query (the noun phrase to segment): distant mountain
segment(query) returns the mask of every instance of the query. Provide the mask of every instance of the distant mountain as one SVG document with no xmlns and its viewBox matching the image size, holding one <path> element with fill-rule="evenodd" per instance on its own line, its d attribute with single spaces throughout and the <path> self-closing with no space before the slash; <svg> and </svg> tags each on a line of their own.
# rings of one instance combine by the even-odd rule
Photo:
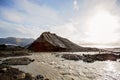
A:
<svg viewBox="0 0 120 80">
<path fill-rule="evenodd" d="M 111 52 L 120 53 L 120 48 L 105 48 L 104 50 L 110 51 Z"/>
<path fill-rule="evenodd" d="M 0 44 L 9 44 L 13 45 L 22 46 L 22 47 L 27 45 L 33 42 L 35 40 L 31 38 L 19 38 L 13 37 L 9 37 L 7 38 L 0 38 Z"/>
<path fill-rule="evenodd" d="M 66 52 L 64 51 L 68 52 L 71 51 L 75 52 L 82 51 L 99 51 L 99 49 L 95 48 L 82 47 L 76 44 L 65 38 L 63 38 L 53 33 L 47 32 L 45 32 L 41 34 L 40 37 L 38 37 L 31 45 L 30 44 L 28 48 L 34 51 L 41 52 Z"/>
</svg>

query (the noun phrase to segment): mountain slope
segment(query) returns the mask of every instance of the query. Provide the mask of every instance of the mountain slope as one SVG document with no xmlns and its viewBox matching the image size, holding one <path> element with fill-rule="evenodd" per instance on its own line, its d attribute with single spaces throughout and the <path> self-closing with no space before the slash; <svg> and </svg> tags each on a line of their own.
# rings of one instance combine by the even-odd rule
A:
<svg viewBox="0 0 120 80">
<path fill-rule="evenodd" d="M 7 38 L 0 38 L 0 44 L 11 44 L 21 46 L 25 46 L 33 42 L 35 40 L 31 38 L 17 38 L 13 37 L 9 37 Z"/>
<path fill-rule="evenodd" d="M 82 47 L 76 44 L 65 38 L 63 38 L 59 36 L 56 35 L 56 34 L 48 32 L 44 32 L 44 34 L 43 32 L 39 38 L 37 38 L 31 45 L 30 44 L 28 48 L 34 51 L 41 52 L 62 52 L 67 51 L 65 52 L 70 51 L 76 52 L 79 51 L 97 51 L 100 49 L 94 48 L 88 48 Z"/>
</svg>

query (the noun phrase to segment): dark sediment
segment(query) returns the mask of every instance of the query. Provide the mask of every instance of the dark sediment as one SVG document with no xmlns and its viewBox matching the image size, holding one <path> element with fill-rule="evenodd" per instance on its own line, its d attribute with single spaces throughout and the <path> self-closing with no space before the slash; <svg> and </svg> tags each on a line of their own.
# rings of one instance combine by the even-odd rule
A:
<svg viewBox="0 0 120 80">
<path fill-rule="evenodd" d="M 81 55 L 73 54 L 62 54 L 62 58 L 64 58 L 68 60 L 76 60 L 74 61 L 79 60 L 83 60 L 85 62 L 89 62 L 87 63 L 98 61 L 104 61 L 108 60 L 115 61 L 118 59 L 120 59 L 120 55 L 116 54 L 112 54 L 111 52 L 111 54 L 105 53 L 103 54 L 96 54 L 92 55 L 86 54 Z"/>
<path fill-rule="evenodd" d="M 2 64 L 11 65 L 27 65 L 34 61 L 34 59 L 26 58 L 28 57 L 24 57 L 22 58 L 15 58 L 7 59 L 2 62 Z"/>
</svg>

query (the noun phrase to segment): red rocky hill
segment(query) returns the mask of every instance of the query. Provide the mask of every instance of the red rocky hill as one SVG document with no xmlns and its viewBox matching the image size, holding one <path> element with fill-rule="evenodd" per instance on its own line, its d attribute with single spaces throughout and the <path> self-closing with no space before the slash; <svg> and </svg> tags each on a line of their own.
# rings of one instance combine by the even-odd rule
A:
<svg viewBox="0 0 120 80">
<path fill-rule="evenodd" d="M 30 49 L 37 52 L 68 52 L 72 51 L 70 52 L 74 51 L 72 52 L 85 51 L 99 51 L 99 49 L 95 48 L 90 48 L 82 47 L 76 44 L 65 38 L 63 38 L 59 36 L 56 35 L 56 34 L 48 32 L 45 32 L 41 34 L 40 37 L 39 37 L 30 45 L 29 45 L 28 49 Z"/>
</svg>

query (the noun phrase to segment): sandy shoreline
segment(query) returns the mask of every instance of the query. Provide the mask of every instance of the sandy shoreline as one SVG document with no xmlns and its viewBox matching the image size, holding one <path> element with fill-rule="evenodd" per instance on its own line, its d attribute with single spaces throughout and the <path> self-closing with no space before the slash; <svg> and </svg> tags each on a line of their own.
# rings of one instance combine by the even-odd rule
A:
<svg viewBox="0 0 120 80">
<path fill-rule="evenodd" d="M 11 66 L 17 68 L 18 68 L 23 71 L 26 72 L 27 72 L 35 76 L 41 74 L 39 75 L 43 75 L 46 79 L 47 78 L 51 80 L 119 80 L 120 78 L 120 66 L 119 68 L 120 63 L 119 62 L 107 61 L 102 62 L 98 61 L 97 61 L 93 63 L 86 63 L 82 61 L 74 61 L 66 60 L 62 58 L 58 57 L 55 57 L 57 56 L 55 55 L 59 53 L 54 54 L 52 53 L 32 53 L 34 54 L 30 56 L 26 56 L 31 58 L 36 60 L 28 65 Z"/>
</svg>

